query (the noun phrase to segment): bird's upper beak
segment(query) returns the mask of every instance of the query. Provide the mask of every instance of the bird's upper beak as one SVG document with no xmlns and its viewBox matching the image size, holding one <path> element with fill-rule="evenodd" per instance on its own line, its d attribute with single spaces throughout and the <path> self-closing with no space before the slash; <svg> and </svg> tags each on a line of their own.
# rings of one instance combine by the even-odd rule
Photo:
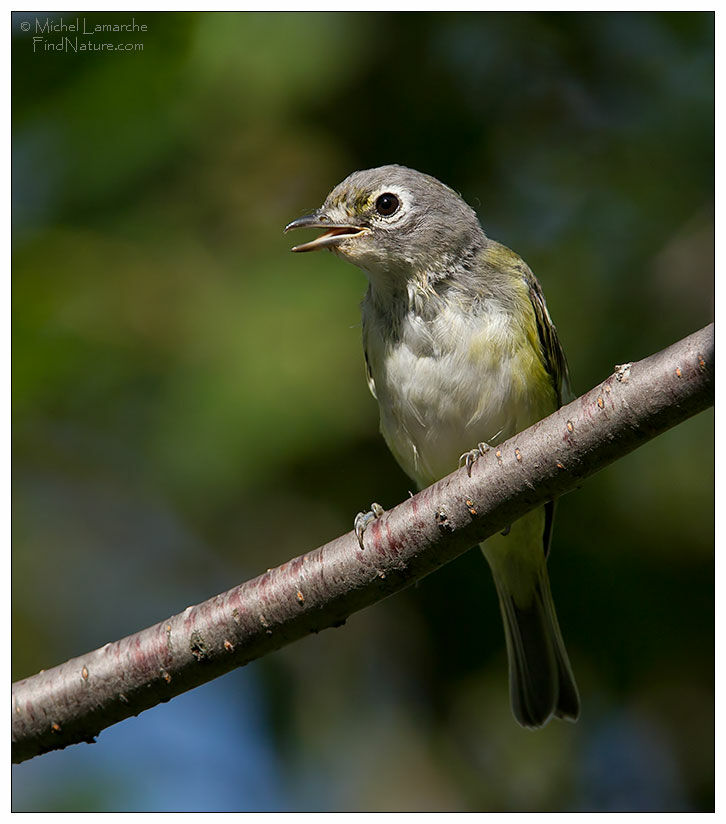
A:
<svg viewBox="0 0 726 824">
<path fill-rule="evenodd" d="M 318 249 L 334 247 L 340 244 L 343 240 L 361 235 L 369 231 L 366 227 L 349 224 L 341 224 L 334 221 L 321 210 L 299 218 L 291 222 L 285 227 L 284 232 L 302 228 L 322 228 L 326 230 L 323 234 L 311 241 L 293 247 L 292 252 L 302 252 L 313 251 Z"/>
</svg>

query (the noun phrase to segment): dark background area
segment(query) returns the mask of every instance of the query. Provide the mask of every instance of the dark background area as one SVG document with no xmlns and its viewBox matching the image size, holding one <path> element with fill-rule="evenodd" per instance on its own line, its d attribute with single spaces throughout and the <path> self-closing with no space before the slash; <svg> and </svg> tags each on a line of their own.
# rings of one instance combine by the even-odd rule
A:
<svg viewBox="0 0 726 824">
<path fill-rule="evenodd" d="M 711 13 L 66 13 L 63 22 L 146 24 L 148 32 L 79 36 L 81 42 L 143 43 L 143 51 L 46 51 L 62 34 L 36 34 L 36 14 L 13 13 L 13 678 L 25 676 L 145 627 L 349 530 L 355 513 L 376 499 L 388 508 L 406 496 L 410 486 L 377 433 L 377 407 L 365 386 L 358 305 L 365 288 L 364 274 L 326 254 L 292 256 L 282 226 L 320 204 L 329 190 L 352 170 L 396 162 L 433 174 L 454 188 L 476 209 L 488 234 L 519 252 L 538 275 L 568 355 L 576 393 L 587 390 L 624 362 L 649 355 L 706 324 L 713 316 L 714 37 Z M 582 720 L 532 733 L 517 727 L 509 711 L 503 634 L 489 572 L 479 551 L 470 552 L 409 590 L 351 618 L 343 628 L 316 635 L 102 733 L 97 744 L 52 753 L 13 768 L 14 810 L 713 810 L 714 746 L 713 414 L 691 420 L 604 471 L 559 504 L 550 567 L 560 621 L 581 692 Z"/>
</svg>

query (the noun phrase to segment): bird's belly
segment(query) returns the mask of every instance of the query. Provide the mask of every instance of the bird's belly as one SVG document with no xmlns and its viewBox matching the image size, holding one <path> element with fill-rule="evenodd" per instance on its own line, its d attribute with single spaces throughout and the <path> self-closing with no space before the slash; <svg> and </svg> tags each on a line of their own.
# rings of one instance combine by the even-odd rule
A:
<svg viewBox="0 0 726 824">
<path fill-rule="evenodd" d="M 481 442 L 495 444 L 513 435 L 553 409 L 551 392 L 537 392 L 535 387 L 525 385 L 516 376 L 528 373 L 522 370 L 532 365 L 523 361 L 522 352 L 498 352 L 494 358 L 471 357 L 471 350 L 421 357 L 403 344 L 389 351 L 380 375 L 374 375 L 381 413 L 381 430 L 389 447 L 402 467 L 422 488 L 456 469 L 461 455 Z"/>
</svg>

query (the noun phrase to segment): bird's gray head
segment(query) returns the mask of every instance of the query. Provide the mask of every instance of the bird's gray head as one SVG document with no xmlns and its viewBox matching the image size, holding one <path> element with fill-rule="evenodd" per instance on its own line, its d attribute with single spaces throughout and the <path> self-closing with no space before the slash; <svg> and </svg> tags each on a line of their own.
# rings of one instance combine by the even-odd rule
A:
<svg viewBox="0 0 726 824">
<path fill-rule="evenodd" d="M 388 165 L 372 169 L 354 172 L 332 190 L 319 210 L 293 221 L 284 230 L 303 228 L 323 228 L 325 232 L 312 241 L 293 247 L 294 252 L 303 252 L 326 248 L 362 268 L 373 278 L 407 278 L 418 273 L 429 272 L 435 277 L 449 269 L 453 262 L 482 246 L 486 240 L 475 213 L 456 192 L 432 177 L 399 165 Z"/>
</svg>

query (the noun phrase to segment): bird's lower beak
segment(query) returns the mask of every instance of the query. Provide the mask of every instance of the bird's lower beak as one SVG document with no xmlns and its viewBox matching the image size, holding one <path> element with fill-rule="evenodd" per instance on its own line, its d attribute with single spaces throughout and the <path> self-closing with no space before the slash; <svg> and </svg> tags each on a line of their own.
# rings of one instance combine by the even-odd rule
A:
<svg viewBox="0 0 726 824">
<path fill-rule="evenodd" d="M 324 214 L 320 212 L 315 213 L 301 217 L 291 222 L 285 227 L 284 232 L 302 228 L 322 228 L 326 230 L 323 234 L 311 241 L 293 247 L 292 252 L 305 252 L 325 248 L 335 247 L 347 239 L 358 236 L 368 232 L 367 228 L 360 226 L 335 224 Z"/>
</svg>

